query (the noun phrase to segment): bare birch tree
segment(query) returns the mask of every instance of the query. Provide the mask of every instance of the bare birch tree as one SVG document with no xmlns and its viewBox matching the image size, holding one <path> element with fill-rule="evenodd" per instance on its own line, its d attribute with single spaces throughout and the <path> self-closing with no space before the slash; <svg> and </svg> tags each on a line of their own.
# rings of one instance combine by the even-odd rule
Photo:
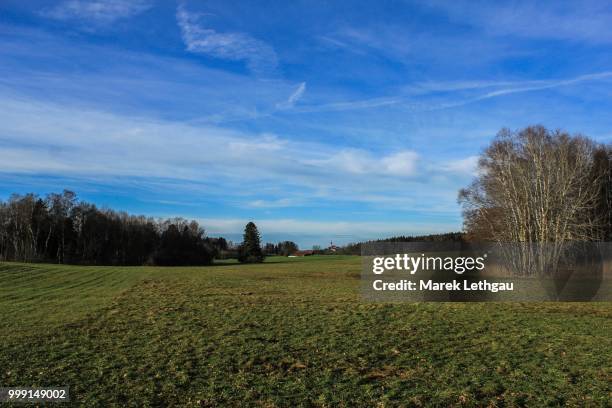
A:
<svg viewBox="0 0 612 408">
<path fill-rule="evenodd" d="M 479 175 L 469 187 L 460 191 L 459 200 L 464 209 L 465 228 L 476 238 L 519 246 L 522 256 L 513 258 L 516 269 L 525 273 L 542 272 L 546 268 L 554 269 L 566 243 L 578 241 L 592 241 L 601 239 L 605 226 L 604 214 L 598 210 L 600 203 L 601 186 L 608 176 L 607 171 L 595 171 L 595 153 L 599 146 L 584 136 L 573 136 L 561 131 L 550 131 L 539 125 L 516 132 L 502 130 L 493 142 L 483 153 L 479 162 Z"/>
</svg>

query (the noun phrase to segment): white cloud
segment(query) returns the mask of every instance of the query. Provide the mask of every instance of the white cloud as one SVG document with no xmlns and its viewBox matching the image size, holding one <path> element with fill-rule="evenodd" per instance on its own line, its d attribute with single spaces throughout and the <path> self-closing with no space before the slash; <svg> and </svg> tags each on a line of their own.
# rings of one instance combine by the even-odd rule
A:
<svg viewBox="0 0 612 408">
<path fill-rule="evenodd" d="M 252 37 L 246 33 L 236 32 L 221 33 L 211 28 L 205 27 L 201 21 L 205 15 L 198 13 L 189 13 L 182 4 L 177 7 L 176 18 L 188 51 L 209 56 L 215 58 L 234 61 L 245 61 L 249 69 L 256 74 L 271 74 L 276 68 L 278 63 L 277 56 L 273 48 L 266 43 Z"/>
<path fill-rule="evenodd" d="M 253 208 L 267 209 L 274 208 L 282 208 L 295 206 L 297 202 L 296 200 L 288 198 L 284 198 L 276 200 L 255 200 L 247 204 L 247 206 Z"/>
<path fill-rule="evenodd" d="M 103 23 L 111 23 L 119 19 L 131 17 L 147 10 L 152 6 L 149 1 L 145 0 L 67 0 L 50 9 L 43 11 L 42 14 L 48 17 L 61 20 L 77 19 Z"/>
<path fill-rule="evenodd" d="M 366 173 L 371 166 L 372 166 L 373 160 L 366 152 L 359 150 L 344 150 L 337 153 L 332 156 L 321 161 L 315 161 L 312 163 L 322 165 L 329 168 L 330 170 L 334 170 L 334 173 L 342 172 L 343 173 L 362 174 Z"/>
<path fill-rule="evenodd" d="M 460 173 L 472 175 L 476 175 L 479 157 L 477 156 L 469 156 L 469 157 L 462 159 L 453 160 L 449 161 L 442 165 L 442 170 L 453 173 Z"/>
<path fill-rule="evenodd" d="M 402 151 L 383 158 L 382 162 L 385 174 L 400 176 L 407 176 L 414 175 L 417 169 L 416 164 L 419 155 L 413 151 Z"/>
<path fill-rule="evenodd" d="M 416 163 L 418 159 L 418 155 L 415 151 L 405 150 L 381 156 L 377 156 L 367 151 L 358 149 L 344 149 L 321 160 L 308 161 L 312 164 L 325 167 L 336 172 L 358 175 L 369 175 L 401 177 L 406 177 L 415 176 L 417 169 Z"/>
</svg>

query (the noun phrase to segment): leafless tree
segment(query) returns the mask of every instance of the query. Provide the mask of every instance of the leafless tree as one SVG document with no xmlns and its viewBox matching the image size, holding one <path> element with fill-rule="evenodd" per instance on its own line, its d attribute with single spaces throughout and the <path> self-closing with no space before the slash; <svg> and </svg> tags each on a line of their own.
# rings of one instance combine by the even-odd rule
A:
<svg viewBox="0 0 612 408">
<path fill-rule="evenodd" d="M 465 227 L 475 238 L 518 246 L 521 256 L 513 258 L 516 269 L 524 273 L 541 273 L 548 269 L 554 270 L 567 242 L 592 241 L 601 239 L 606 226 L 605 215 L 600 209 L 601 187 L 608 177 L 607 170 L 596 169 L 595 154 L 599 148 L 592 140 L 579 135 L 573 136 L 561 131 L 550 131 L 539 125 L 514 132 L 503 129 L 483 153 L 479 162 L 479 174 L 469 187 L 460 191 L 459 200 L 463 207 Z"/>
</svg>

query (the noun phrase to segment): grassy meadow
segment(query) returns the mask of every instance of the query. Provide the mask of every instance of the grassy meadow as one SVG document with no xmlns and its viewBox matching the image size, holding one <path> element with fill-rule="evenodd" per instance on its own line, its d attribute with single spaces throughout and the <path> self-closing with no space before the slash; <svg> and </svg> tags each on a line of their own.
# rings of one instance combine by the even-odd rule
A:
<svg viewBox="0 0 612 408">
<path fill-rule="evenodd" d="M 209 267 L 94 267 L 0 263 L 0 386 L 69 386 L 73 406 L 253 406 L 272 407 L 315 406 L 501 406 L 610 406 L 612 397 L 612 303 L 424 303 L 378 304 L 362 302 L 359 287 L 360 261 L 358 257 L 272 258 L 260 265 L 221 264 Z"/>
</svg>

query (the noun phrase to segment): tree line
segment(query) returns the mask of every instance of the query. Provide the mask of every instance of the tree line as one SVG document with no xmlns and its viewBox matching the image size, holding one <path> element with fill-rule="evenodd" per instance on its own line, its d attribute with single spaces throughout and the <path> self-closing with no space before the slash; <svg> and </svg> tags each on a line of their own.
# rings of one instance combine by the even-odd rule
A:
<svg viewBox="0 0 612 408">
<path fill-rule="evenodd" d="M 195 221 L 178 218 L 156 220 L 150 217 L 132 215 L 107 209 L 99 209 L 95 205 L 79 200 L 74 192 L 65 190 L 61 193 L 53 193 L 40 197 L 34 194 L 12 195 L 7 202 L 0 201 L 0 260 L 106 265 L 205 265 L 211 263 L 216 254 L 227 249 L 227 242 L 222 238 L 206 238 L 204 229 Z"/>
<path fill-rule="evenodd" d="M 295 242 L 291 241 L 283 241 L 276 244 L 270 243 L 266 243 L 263 249 L 266 256 L 289 256 L 300 250 L 298 246 Z"/>
<path fill-rule="evenodd" d="M 420 235 L 398 236 L 380 239 L 354 243 L 349 243 L 336 249 L 335 254 L 342 255 L 361 255 L 361 245 L 369 243 L 400 242 L 463 242 L 468 238 L 464 232 L 450 232 L 448 233 Z"/>
</svg>

